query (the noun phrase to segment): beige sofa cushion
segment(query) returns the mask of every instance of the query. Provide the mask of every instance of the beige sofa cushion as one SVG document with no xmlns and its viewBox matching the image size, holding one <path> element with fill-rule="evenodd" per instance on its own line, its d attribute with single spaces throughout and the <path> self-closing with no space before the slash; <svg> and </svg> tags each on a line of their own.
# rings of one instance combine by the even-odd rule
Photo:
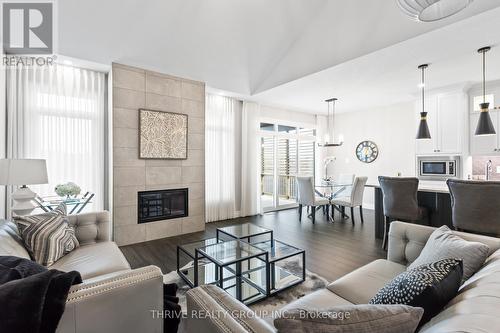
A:
<svg viewBox="0 0 500 333">
<path fill-rule="evenodd" d="M 444 259 L 455 258 L 463 260 L 463 272 L 462 283 L 471 277 L 483 264 L 487 258 L 489 253 L 489 247 L 483 243 L 467 241 L 456 235 L 446 226 L 442 226 L 434 231 L 431 235 L 422 251 L 415 261 L 409 265 L 407 269 L 410 270 L 419 266 L 435 262 Z"/>
<path fill-rule="evenodd" d="M 15 256 L 27 259 L 31 259 L 29 254 L 25 247 L 19 234 L 18 233 L 17 227 L 14 223 L 3 220 L 0 220 L 0 255 L 5 256 Z"/>
<path fill-rule="evenodd" d="M 187 316 L 184 328 L 186 333 L 190 332 L 199 333 L 245 333 L 249 332 L 254 333 L 274 333 L 276 329 L 254 314 L 250 309 L 223 290 L 213 285 L 203 285 L 187 291 L 186 299 L 188 310 Z"/>
<path fill-rule="evenodd" d="M 84 280 L 100 275 L 111 273 L 118 271 L 130 269 L 130 266 L 117 245 L 113 242 L 101 242 L 97 243 L 81 246 L 60 259 L 50 266 L 51 269 L 57 269 L 63 271 L 68 271 L 75 270 L 79 272 Z"/>
<path fill-rule="evenodd" d="M 421 333 L 449 332 L 476 332 L 489 333 L 498 332 L 500 325 L 500 317 L 497 312 L 500 307 L 500 250 L 496 250 L 486 261 L 481 269 L 462 285 L 457 296 L 449 302 L 443 311 L 437 315 L 420 330 Z"/>
<path fill-rule="evenodd" d="M 275 319 L 274 323 L 279 332 L 290 333 L 318 332 L 325 333 L 414 333 L 424 312 L 422 308 L 418 308 L 404 305 L 364 305 L 349 305 L 334 307 L 322 310 L 298 309 L 284 313 L 282 317 Z"/>
<path fill-rule="evenodd" d="M 384 285 L 402 272 L 406 270 L 406 266 L 383 259 L 378 259 L 342 277 L 328 285 L 327 288 L 332 292 L 354 304 L 367 304 Z"/>
<path fill-rule="evenodd" d="M 283 307 L 280 311 L 288 311 L 294 309 L 321 309 L 335 307 L 335 306 L 352 305 L 352 303 L 333 293 L 326 289 L 321 289 L 316 291 L 302 297 L 290 303 Z"/>
</svg>

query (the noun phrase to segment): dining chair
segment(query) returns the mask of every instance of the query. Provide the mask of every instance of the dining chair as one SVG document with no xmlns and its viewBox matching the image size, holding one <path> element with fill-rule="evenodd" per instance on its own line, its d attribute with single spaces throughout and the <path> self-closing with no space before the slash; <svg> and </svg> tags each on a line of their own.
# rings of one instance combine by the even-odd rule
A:
<svg viewBox="0 0 500 333">
<path fill-rule="evenodd" d="M 360 215 L 361 222 L 364 223 L 363 212 L 362 207 L 364 191 L 365 186 L 368 178 L 363 176 L 364 177 L 356 177 L 353 182 L 352 189 L 349 196 L 341 197 L 336 197 L 331 200 L 331 204 L 343 207 L 350 207 L 351 213 L 352 224 L 355 224 L 354 211 L 354 207 L 359 207 Z"/>
<path fill-rule="evenodd" d="M 384 230 L 383 249 L 386 249 L 389 228 L 389 224 L 395 220 L 413 223 L 424 220 L 428 215 L 428 210 L 424 207 L 419 206 L 417 198 L 419 179 L 412 177 L 389 177 L 379 176 L 378 178 L 383 196 L 383 210 L 385 218 L 384 223 Z"/>
<path fill-rule="evenodd" d="M 345 186 L 337 195 L 339 197 L 349 197 L 352 190 L 352 185 L 354 182 L 355 178 L 355 174 L 351 174 L 343 173 L 345 174 L 340 174 L 336 177 L 335 182 L 336 183 L 340 185 Z"/>
<path fill-rule="evenodd" d="M 323 197 L 316 195 L 314 188 L 313 181 L 313 177 L 309 177 L 297 176 L 297 198 L 299 214 L 299 221 L 301 221 L 302 214 L 302 210 L 303 206 L 311 207 L 311 212 L 312 222 L 314 225 L 315 221 L 316 208 L 330 204 L 329 200 Z"/>
<path fill-rule="evenodd" d="M 463 231 L 488 235 L 500 236 L 500 182 L 496 181 L 473 181 L 449 179 L 447 182 L 451 197 L 452 213 L 452 224 L 455 229 Z"/>
</svg>

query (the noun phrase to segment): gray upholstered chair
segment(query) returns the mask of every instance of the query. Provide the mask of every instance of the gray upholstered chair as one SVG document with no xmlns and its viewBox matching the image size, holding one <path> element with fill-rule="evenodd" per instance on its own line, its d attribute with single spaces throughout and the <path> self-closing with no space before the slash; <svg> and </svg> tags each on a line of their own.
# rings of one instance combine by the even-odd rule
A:
<svg viewBox="0 0 500 333">
<path fill-rule="evenodd" d="M 350 207 L 351 211 L 351 215 L 352 223 L 355 224 L 354 213 L 354 207 L 359 207 L 361 222 L 364 223 L 362 207 L 363 200 L 364 188 L 366 184 L 368 177 L 355 177 L 353 184 L 352 189 L 349 196 L 345 197 L 337 197 L 331 200 L 331 204 L 337 205 L 343 207 Z"/>
<path fill-rule="evenodd" d="M 427 217 L 428 213 L 427 209 L 418 205 L 417 195 L 418 191 L 419 179 L 412 177 L 388 177 L 380 176 L 378 178 L 383 195 L 383 209 L 385 218 L 384 225 L 384 231 L 383 248 L 386 249 L 387 240 L 390 222 L 396 220 L 414 223 L 423 220 Z"/>
<path fill-rule="evenodd" d="M 489 235 L 500 236 L 500 182 L 494 181 L 470 181 L 449 179 L 447 182 L 451 195 L 452 209 L 452 218 L 453 226 L 458 230 Z"/>
<path fill-rule="evenodd" d="M 299 221 L 301 221 L 302 214 L 302 210 L 303 206 L 311 207 L 312 223 L 315 223 L 316 206 L 317 207 L 329 205 L 329 200 L 325 198 L 316 195 L 315 192 L 313 182 L 313 177 L 305 177 L 297 176 L 297 198 L 299 214 Z"/>
</svg>

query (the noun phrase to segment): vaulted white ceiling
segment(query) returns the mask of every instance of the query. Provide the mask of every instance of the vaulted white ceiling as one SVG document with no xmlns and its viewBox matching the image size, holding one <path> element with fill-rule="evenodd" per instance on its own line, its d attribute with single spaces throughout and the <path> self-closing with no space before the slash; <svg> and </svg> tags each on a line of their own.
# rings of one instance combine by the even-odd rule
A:
<svg viewBox="0 0 500 333">
<path fill-rule="evenodd" d="M 401 13 L 394 0 L 120 0 L 58 0 L 59 54 L 102 63 L 120 62 L 206 82 L 211 87 L 276 104 L 300 109 L 321 110 L 320 101 L 342 88 L 352 100 L 359 80 L 372 85 L 375 77 L 380 78 L 379 84 L 384 85 L 384 78 L 398 77 L 398 73 L 420 61 L 447 60 L 438 53 L 446 50 L 441 46 L 450 44 L 448 40 L 434 39 L 454 34 L 437 35 L 430 41 L 413 42 L 398 48 L 399 44 L 454 26 L 464 20 L 499 7 L 500 0 L 476 0 L 465 10 L 449 18 L 433 23 L 418 23 L 410 20 Z M 485 39 L 479 27 L 469 44 Z M 455 44 L 463 44 L 458 34 L 453 40 Z M 394 46 L 396 54 L 382 51 Z M 420 49 L 421 45 L 430 57 L 426 58 Z M 463 56 L 464 49 L 459 49 L 457 56 Z M 500 21 L 497 10 L 495 20 Z"/>
</svg>

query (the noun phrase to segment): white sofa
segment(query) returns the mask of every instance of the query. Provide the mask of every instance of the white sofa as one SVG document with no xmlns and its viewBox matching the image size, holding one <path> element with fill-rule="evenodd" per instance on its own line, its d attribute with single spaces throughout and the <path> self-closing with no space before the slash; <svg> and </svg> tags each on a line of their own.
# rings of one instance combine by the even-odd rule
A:
<svg viewBox="0 0 500 333">
<path fill-rule="evenodd" d="M 436 228 L 400 222 L 391 222 L 387 259 L 376 260 L 344 276 L 328 285 L 325 289 L 311 293 L 287 305 L 283 310 L 295 308 L 316 309 L 349 304 L 361 304 L 368 303 L 381 287 L 400 273 L 419 256 L 429 237 Z M 467 240 L 481 242 L 488 245 L 490 249 L 490 255 L 481 269 L 462 285 L 457 296 L 448 303 L 444 310 L 419 329 L 419 333 L 466 332 L 496 333 L 500 331 L 500 317 L 497 312 L 500 307 L 500 239 L 460 232 L 454 233 Z M 241 303 L 231 298 L 222 290 L 214 286 L 203 286 L 190 290 L 187 294 L 188 317 L 185 323 L 186 332 L 255 332 L 259 333 L 276 332 L 275 328 L 268 323 L 273 321 L 255 316 L 227 316 L 221 319 L 216 316 L 212 317 L 197 318 L 188 314 L 193 311 L 200 310 L 225 313 L 240 313 L 251 310 Z"/>
</svg>

